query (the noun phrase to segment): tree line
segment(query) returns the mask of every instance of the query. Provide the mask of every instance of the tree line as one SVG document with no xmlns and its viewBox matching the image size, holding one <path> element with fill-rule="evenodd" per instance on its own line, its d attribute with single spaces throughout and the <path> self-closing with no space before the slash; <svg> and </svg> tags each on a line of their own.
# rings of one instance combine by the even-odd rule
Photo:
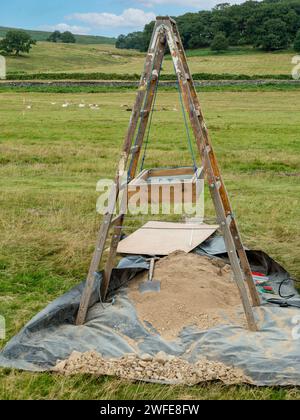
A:
<svg viewBox="0 0 300 420">
<path fill-rule="evenodd" d="M 300 0 L 274 0 L 255 1 L 251 0 L 236 6 L 225 3 L 219 4 L 210 11 L 200 11 L 196 13 L 188 13 L 175 18 L 179 29 L 185 49 L 192 49 L 209 47 L 214 50 L 224 50 L 231 46 L 251 46 L 267 51 L 272 51 L 294 47 L 296 51 L 300 51 Z M 148 47 L 155 22 L 151 22 L 145 26 L 143 31 L 131 33 L 119 36 L 116 43 L 117 48 L 135 49 L 146 51 Z"/>
<path fill-rule="evenodd" d="M 76 39 L 74 35 L 69 31 L 66 31 L 62 33 L 58 30 L 56 30 L 48 37 L 47 41 L 57 43 L 59 42 L 64 43 L 76 43 Z"/>
</svg>

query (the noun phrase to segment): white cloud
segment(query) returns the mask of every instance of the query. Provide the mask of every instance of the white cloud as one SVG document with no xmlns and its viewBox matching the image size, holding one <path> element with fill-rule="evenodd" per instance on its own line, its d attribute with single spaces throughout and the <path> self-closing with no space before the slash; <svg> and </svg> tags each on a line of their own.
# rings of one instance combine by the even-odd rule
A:
<svg viewBox="0 0 300 420">
<path fill-rule="evenodd" d="M 240 3 L 246 0 L 133 0 L 137 3 L 147 7 L 163 6 L 164 5 L 184 7 L 184 8 L 191 7 L 198 10 L 207 10 L 212 8 L 216 5 L 220 3 L 227 2 L 232 4 L 236 3 Z"/>
<path fill-rule="evenodd" d="M 195 8 L 199 10 L 205 8 L 207 8 L 207 3 L 212 3 L 211 1 L 207 2 L 208 1 L 198 0 L 134 0 L 137 2 L 142 4 L 147 7 L 152 7 L 162 5 L 178 6 L 187 7 L 191 7 Z M 206 7 L 205 7 L 203 3 L 206 3 Z"/>
<path fill-rule="evenodd" d="M 144 25 L 155 19 L 156 15 L 152 12 L 144 12 L 142 9 L 128 8 L 118 15 L 111 13 L 75 13 L 67 17 L 69 20 L 73 20 L 85 23 L 95 28 L 109 27 L 114 28 L 131 28 L 142 29 Z"/>
<path fill-rule="evenodd" d="M 139 2 L 148 7 L 158 6 L 166 4 L 168 4 L 172 6 L 188 6 L 195 7 L 200 9 L 201 7 L 201 2 L 203 5 L 203 1 L 199 0 L 140 0 Z"/>
<path fill-rule="evenodd" d="M 40 26 L 40 28 L 41 30 L 53 32 L 53 31 L 58 30 L 62 32 L 69 31 L 75 34 L 84 35 L 89 33 L 90 32 L 90 28 L 81 26 L 73 25 L 69 25 L 65 23 L 58 23 L 60 24 L 52 25 L 46 25 Z"/>
</svg>

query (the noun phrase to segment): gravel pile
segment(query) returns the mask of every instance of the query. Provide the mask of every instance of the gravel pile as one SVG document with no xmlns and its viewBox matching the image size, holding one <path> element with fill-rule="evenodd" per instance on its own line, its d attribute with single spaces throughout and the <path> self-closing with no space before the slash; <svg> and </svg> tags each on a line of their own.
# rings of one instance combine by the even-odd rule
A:
<svg viewBox="0 0 300 420">
<path fill-rule="evenodd" d="M 66 360 L 58 362 L 53 371 L 63 374 L 68 375 L 87 373 L 99 376 L 105 375 L 116 376 L 124 379 L 135 380 L 140 380 L 178 384 L 186 384 L 191 385 L 203 382 L 219 380 L 226 384 L 248 383 L 252 382 L 244 374 L 241 370 L 227 366 L 219 362 L 214 362 L 203 359 L 194 364 L 189 363 L 183 359 L 160 352 L 155 357 L 145 354 L 140 357 L 134 354 L 129 354 L 119 359 L 105 359 L 99 354 L 93 351 L 83 353 L 73 352 L 70 357 Z"/>
</svg>

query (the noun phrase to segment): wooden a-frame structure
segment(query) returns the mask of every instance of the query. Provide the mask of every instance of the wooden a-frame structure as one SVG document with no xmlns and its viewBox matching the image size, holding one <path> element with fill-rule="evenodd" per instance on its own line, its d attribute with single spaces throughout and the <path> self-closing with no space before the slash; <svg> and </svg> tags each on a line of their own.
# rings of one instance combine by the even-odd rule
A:
<svg viewBox="0 0 300 420">
<path fill-rule="evenodd" d="M 251 270 L 232 209 L 211 142 L 186 58 L 179 32 L 175 21 L 169 17 L 157 17 L 145 63 L 144 71 L 141 77 L 138 90 L 129 125 L 124 142 L 122 152 L 115 176 L 116 202 L 120 191 L 119 181 L 128 170 L 128 183 L 136 176 L 137 166 L 153 103 L 163 59 L 168 45 L 178 80 L 179 86 L 194 135 L 199 155 L 200 155 L 216 212 L 218 222 L 222 231 L 234 276 L 240 295 L 248 325 L 251 331 L 256 331 L 257 327 L 252 308 L 260 305 L 260 299 L 253 280 Z M 114 217 L 113 212 L 105 213 L 98 235 L 95 249 L 77 315 L 76 325 L 82 325 L 85 321 L 94 284 L 96 273 L 102 258 L 106 242 L 111 228 L 113 229 L 108 258 L 105 267 L 100 291 L 102 299 L 105 299 L 117 253 L 117 248 L 121 237 L 124 214 Z M 250 293 L 252 306 L 247 292 L 246 283 Z M 139 127 L 136 135 L 138 123 Z"/>
</svg>

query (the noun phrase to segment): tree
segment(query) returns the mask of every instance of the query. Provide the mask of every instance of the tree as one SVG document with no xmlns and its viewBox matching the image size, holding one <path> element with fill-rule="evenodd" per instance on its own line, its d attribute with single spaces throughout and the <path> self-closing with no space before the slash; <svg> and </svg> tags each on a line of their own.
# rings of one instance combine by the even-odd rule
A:
<svg viewBox="0 0 300 420">
<path fill-rule="evenodd" d="M 210 46 L 211 50 L 213 51 L 217 51 L 217 52 L 226 50 L 227 48 L 228 50 L 228 41 L 224 33 L 220 32 L 216 34 Z"/>
<path fill-rule="evenodd" d="M 132 32 L 134 33 L 130 33 L 127 35 L 123 35 L 123 34 L 118 37 L 116 43 L 116 48 L 123 49 L 136 49 L 142 51 L 148 50 L 147 49 L 149 41 L 145 38 L 147 38 L 147 33 L 141 32 Z"/>
<path fill-rule="evenodd" d="M 47 40 L 50 42 L 54 42 L 55 43 L 59 42 L 66 43 L 76 43 L 76 39 L 74 35 L 69 31 L 66 31 L 62 33 L 60 31 L 56 30 L 49 36 Z"/>
<path fill-rule="evenodd" d="M 61 42 L 66 43 L 76 43 L 76 39 L 74 35 L 69 31 L 64 31 L 66 32 L 62 33 L 60 37 L 61 41 Z"/>
<path fill-rule="evenodd" d="M 61 40 L 61 32 L 57 30 L 55 31 L 49 36 L 47 40 L 50 42 L 54 42 L 55 43 Z"/>
<path fill-rule="evenodd" d="M 284 21 L 278 18 L 272 19 L 267 20 L 263 26 L 261 33 L 258 37 L 256 42 L 256 46 L 261 47 L 266 51 L 271 51 L 283 49 L 287 48 L 289 44 L 289 38 L 288 33 L 287 26 Z"/>
<path fill-rule="evenodd" d="M 299 30 L 296 35 L 296 37 L 294 41 L 294 49 L 296 52 L 300 52 L 300 30 Z"/>
<path fill-rule="evenodd" d="M 119 49 L 126 49 L 126 36 L 124 34 L 120 34 L 122 35 L 119 35 L 116 41 L 115 47 Z"/>
<path fill-rule="evenodd" d="M 230 7 L 230 3 L 226 2 L 225 3 L 221 3 L 216 5 L 213 10 L 224 10 L 226 8 Z"/>
<path fill-rule="evenodd" d="M 24 31 L 20 30 L 11 30 L 6 33 L 5 38 L 0 41 L 0 49 L 4 54 L 20 56 L 20 52 L 28 53 L 32 47 L 32 45 L 36 45 L 36 41 L 32 39 L 30 35 Z"/>
</svg>

